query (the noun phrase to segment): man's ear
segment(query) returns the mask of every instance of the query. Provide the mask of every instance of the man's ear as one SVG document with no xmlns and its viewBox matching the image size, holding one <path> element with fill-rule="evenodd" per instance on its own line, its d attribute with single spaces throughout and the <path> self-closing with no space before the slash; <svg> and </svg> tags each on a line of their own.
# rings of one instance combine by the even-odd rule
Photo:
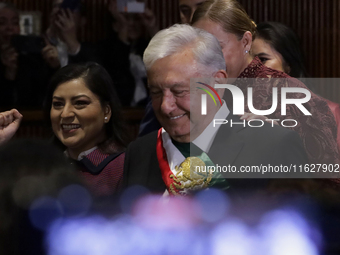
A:
<svg viewBox="0 0 340 255">
<path fill-rule="evenodd" d="M 222 80 L 225 80 L 223 79 L 227 80 L 228 76 L 226 72 L 227 71 L 220 69 L 222 70 L 217 71 L 213 76 L 214 76 L 215 82 L 222 83 L 226 82 Z M 220 81 L 222 82 L 219 82 Z"/>
<path fill-rule="evenodd" d="M 244 48 L 244 52 L 246 53 L 250 52 L 251 47 L 252 43 L 252 35 L 250 31 L 246 31 L 243 35 L 243 36 L 241 40 L 242 43 Z"/>
<path fill-rule="evenodd" d="M 104 119 L 105 123 L 109 122 L 110 119 L 112 114 L 110 105 L 108 104 L 106 104 L 104 108 Z"/>
<path fill-rule="evenodd" d="M 221 70 L 217 71 L 214 75 L 215 84 L 227 84 L 227 80 L 228 76 L 225 70 Z M 223 88 L 219 88 L 221 89 L 216 89 L 216 90 L 218 93 L 220 97 L 224 97 L 223 96 L 225 89 Z"/>
</svg>

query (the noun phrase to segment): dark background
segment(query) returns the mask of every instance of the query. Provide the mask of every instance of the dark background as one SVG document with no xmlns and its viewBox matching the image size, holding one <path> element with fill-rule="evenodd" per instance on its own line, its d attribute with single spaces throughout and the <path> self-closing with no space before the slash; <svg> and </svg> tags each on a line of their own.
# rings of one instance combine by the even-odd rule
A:
<svg viewBox="0 0 340 255">
<path fill-rule="evenodd" d="M 305 55 L 307 69 L 310 77 L 340 77 L 340 67 L 339 63 L 340 55 L 340 0 L 239 0 L 250 16 L 256 23 L 264 21 L 276 21 L 281 22 L 293 28 L 300 38 L 303 51 Z M 106 8 L 108 0 L 83 0 L 86 6 L 88 19 L 86 28 L 82 32 L 82 40 L 86 41 L 95 42 L 105 38 L 107 30 L 107 21 L 108 13 Z M 154 11 L 160 28 L 165 28 L 179 21 L 178 4 L 178 0 L 146 0 L 146 5 Z M 52 0 L 11 0 L 21 11 L 30 11 L 37 10 L 42 12 L 42 30 L 44 31 L 48 24 L 48 15 L 52 7 Z M 340 103 L 340 88 L 336 85 L 317 87 L 317 92 L 324 97 L 336 102 Z"/>
</svg>

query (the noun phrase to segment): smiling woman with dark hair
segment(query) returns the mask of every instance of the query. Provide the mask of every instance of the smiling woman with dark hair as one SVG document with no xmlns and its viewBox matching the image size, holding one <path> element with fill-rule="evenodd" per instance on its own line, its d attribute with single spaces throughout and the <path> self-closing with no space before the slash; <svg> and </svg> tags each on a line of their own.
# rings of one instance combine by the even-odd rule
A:
<svg viewBox="0 0 340 255">
<path fill-rule="evenodd" d="M 123 170 L 125 142 L 122 119 L 119 100 L 114 89 L 113 83 L 109 75 L 104 68 L 95 63 L 85 63 L 66 66 L 58 71 L 52 78 L 46 100 L 45 109 L 45 113 L 49 115 L 56 143 L 63 147 L 67 156 L 77 164 L 81 174 L 85 181 L 93 192 L 98 195 L 109 195 L 118 191 L 121 187 Z"/>
</svg>

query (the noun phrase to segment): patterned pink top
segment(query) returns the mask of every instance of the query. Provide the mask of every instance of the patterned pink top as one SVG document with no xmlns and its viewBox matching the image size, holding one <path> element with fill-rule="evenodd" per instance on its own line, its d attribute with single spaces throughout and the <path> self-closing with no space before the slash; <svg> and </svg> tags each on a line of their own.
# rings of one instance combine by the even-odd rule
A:
<svg viewBox="0 0 340 255">
<path fill-rule="evenodd" d="M 340 105 L 337 103 L 330 101 L 326 99 L 325 99 L 327 103 L 335 118 L 337 126 L 337 143 L 339 154 L 340 152 Z"/>
<path fill-rule="evenodd" d="M 98 149 L 96 149 L 80 161 L 78 161 L 78 168 L 81 179 L 83 180 L 87 188 L 96 196 L 107 196 L 115 194 L 119 192 L 122 188 L 123 173 L 124 165 L 125 153 L 122 153 L 113 159 L 109 158 L 113 155 L 103 153 Z"/>
<path fill-rule="evenodd" d="M 312 113 L 312 116 L 305 116 L 294 104 L 287 104 L 287 113 L 285 117 L 281 115 L 281 92 L 280 88 L 285 87 L 298 87 L 308 89 L 303 83 L 296 79 L 291 77 L 284 73 L 276 70 L 271 69 L 263 65 L 257 56 L 239 76 L 235 83 L 243 92 L 245 96 L 245 103 L 247 100 L 247 87 L 253 87 L 253 102 L 255 109 L 262 110 L 270 109 L 272 105 L 272 87 L 278 87 L 278 106 L 274 113 L 266 117 L 273 119 L 280 119 L 280 122 L 285 119 L 295 119 L 299 124 L 291 129 L 299 133 L 308 156 L 310 163 L 339 163 L 339 157 L 337 145 L 337 126 L 333 115 L 328 106 L 326 101 L 312 92 L 311 93 L 311 98 L 308 103 L 303 104 L 308 111 Z M 288 93 L 287 98 L 303 98 L 306 96 L 301 93 Z M 245 112 L 250 112 L 246 103 L 245 108 Z"/>
</svg>

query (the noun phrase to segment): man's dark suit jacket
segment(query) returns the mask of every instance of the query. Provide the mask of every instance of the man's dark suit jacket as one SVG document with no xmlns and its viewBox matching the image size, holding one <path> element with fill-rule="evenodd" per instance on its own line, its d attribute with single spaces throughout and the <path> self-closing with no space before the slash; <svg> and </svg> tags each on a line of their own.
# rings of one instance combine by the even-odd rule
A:
<svg viewBox="0 0 340 255">
<path fill-rule="evenodd" d="M 210 158 L 215 164 L 224 165 L 232 164 L 239 168 L 241 166 L 255 166 L 271 164 L 273 166 L 288 165 L 293 164 L 297 165 L 309 163 L 299 135 L 294 131 L 288 129 L 267 123 L 261 127 L 252 127 L 240 125 L 234 125 L 230 127 L 229 123 L 221 126 L 208 153 L 207 153 Z M 138 139 L 130 144 L 126 152 L 124 171 L 124 186 L 142 185 L 153 192 L 164 192 L 166 187 L 162 179 L 161 172 L 158 163 L 156 151 L 157 132 L 153 132 Z M 268 179 L 228 179 L 232 190 L 244 189 L 247 190 L 263 188 L 268 184 Z M 238 117 L 228 115 L 227 121 L 242 122 Z M 220 154 L 223 153 L 223 163 L 221 160 Z"/>
</svg>

